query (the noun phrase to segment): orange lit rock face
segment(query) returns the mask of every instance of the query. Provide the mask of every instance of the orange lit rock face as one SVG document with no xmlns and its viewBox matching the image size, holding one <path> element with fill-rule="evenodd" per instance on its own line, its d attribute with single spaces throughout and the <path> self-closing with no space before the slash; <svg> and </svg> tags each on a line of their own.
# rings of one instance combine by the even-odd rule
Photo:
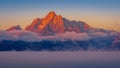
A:
<svg viewBox="0 0 120 68">
<path fill-rule="evenodd" d="M 58 33 L 64 33 L 64 24 L 62 20 L 62 16 L 58 15 L 58 17 L 54 12 L 50 12 L 43 20 L 41 24 L 40 24 L 38 28 L 38 32 L 43 35 L 45 35 L 46 33 L 46 35 Z"/>
<path fill-rule="evenodd" d="M 53 23 L 51 23 L 51 29 L 55 32 L 60 33 L 64 33 L 64 27 L 65 29 L 64 24 L 62 20 L 62 16 L 58 15 L 60 16 L 55 16 L 54 20 L 53 18 Z"/>
<path fill-rule="evenodd" d="M 56 12 L 49 12 L 49 13 L 45 18 L 41 19 L 38 18 L 33 21 L 32 24 L 26 27 L 25 30 L 36 32 L 41 35 L 49 35 L 57 33 L 64 33 L 64 27 L 65 29 L 64 24 L 62 20 L 62 16 L 58 15 L 58 16 L 54 13 Z"/>
<path fill-rule="evenodd" d="M 51 11 L 53 12 L 49 12 L 49 13 L 46 17 L 42 19 L 38 18 L 33 21 L 32 24 L 26 27 L 25 30 L 35 32 L 39 34 L 40 35 L 51 35 L 63 33 L 67 31 L 74 31 L 80 33 L 78 32 L 82 32 L 90 30 L 92 28 L 90 26 L 83 22 L 78 21 L 80 22 L 76 21 L 70 21 L 64 18 L 63 19 L 61 15 L 56 15 L 55 12 Z"/>
<path fill-rule="evenodd" d="M 30 31 L 36 32 L 36 30 L 39 24 L 41 23 L 42 19 L 38 18 L 34 20 L 31 25 L 28 25 L 25 29 L 25 30 Z"/>
<path fill-rule="evenodd" d="M 53 19 L 56 15 L 54 12 L 50 12 L 42 21 L 42 23 L 37 27 L 40 29 L 42 29 L 46 27 Z"/>
</svg>

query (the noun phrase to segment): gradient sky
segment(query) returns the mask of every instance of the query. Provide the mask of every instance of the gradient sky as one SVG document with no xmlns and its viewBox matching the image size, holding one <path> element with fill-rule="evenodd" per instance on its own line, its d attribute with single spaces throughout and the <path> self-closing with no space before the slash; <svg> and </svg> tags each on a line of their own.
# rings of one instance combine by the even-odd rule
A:
<svg viewBox="0 0 120 68">
<path fill-rule="evenodd" d="M 23 28 L 28 25 L 33 21 L 33 19 L 40 17 L 44 17 L 51 11 L 55 11 L 57 15 L 58 14 L 62 15 L 62 16 L 67 18 L 71 20 L 80 20 L 85 22 L 91 26 L 97 28 L 95 27 L 99 28 L 112 29 L 120 31 L 120 0 L 0 0 L 0 29 L 4 30 L 10 27 L 11 26 L 15 25 L 19 25 Z"/>
</svg>

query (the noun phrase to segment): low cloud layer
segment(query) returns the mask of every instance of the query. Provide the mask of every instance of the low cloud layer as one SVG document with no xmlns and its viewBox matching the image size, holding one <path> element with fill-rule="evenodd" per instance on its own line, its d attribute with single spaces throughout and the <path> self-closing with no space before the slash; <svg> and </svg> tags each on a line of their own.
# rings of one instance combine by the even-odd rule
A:
<svg viewBox="0 0 120 68">
<path fill-rule="evenodd" d="M 8 50 L 6 51 L 15 50 L 20 51 L 27 50 L 42 51 L 46 50 L 51 51 L 62 51 L 71 50 L 69 51 L 78 50 L 119 50 L 120 48 L 120 41 L 119 36 L 120 38 L 119 34 L 120 35 L 119 33 L 113 31 L 109 32 L 108 31 L 104 32 L 100 31 L 96 31 L 87 33 L 81 33 L 71 32 L 67 32 L 63 34 L 59 34 L 52 36 L 40 36 L 37 34 L 32 32 L 20 30 L 15 30 L 13 31 L 0 31 L 0 41 L 3 41 L 1 42 L 0 43 L 0 51 L 4 51 Z"/>
<path fill-rule="evenodd" d="M 97 37 L 106 37 L 110 35 L 112 36 L 112 32 L 111 34 L 107 33 L 99 32 L 85 33 L 81 33 L 71 32 L 67 32 L 63 34 L 58 34 L 54 36 L 40 36 L 37 34 L 32 32 L 20 30 L 15 30 L 13 31 L 0 31 L 0 40 L 15 40 L 30 41 L 36 41 L 47 40 L 45 39 L 50 40 L 62 40 L 63 41 L 67 39 L 74 40 L 86 40 Z"/>
<path fill-rule="evenodd" d="M 85 33 L 81 33 L 71 32 L 67 32 L 63 34 L 59 34 L 54 36 L 40 36 L 35 33 L 27 31 L 19 30 L 15 30 L 13 31 L 0 31 L 0 40 L 16 40 L 31 41 L 39 41 L 47 39 L 50 40 L 50 39 L 53 40 L 63 40 L 67 39 L 76 40 L 86 40 L 96 37 L 106 37 L 111 35 L 112 36 L 115 34 L 111 33 L 107 33 L 99 32 Z"/>
</svg>

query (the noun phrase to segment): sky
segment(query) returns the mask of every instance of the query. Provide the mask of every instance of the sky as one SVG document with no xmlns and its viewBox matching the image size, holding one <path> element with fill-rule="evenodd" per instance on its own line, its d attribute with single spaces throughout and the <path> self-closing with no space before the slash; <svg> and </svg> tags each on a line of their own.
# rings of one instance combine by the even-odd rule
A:
<svg viewBox="0 0 120 68">
<path fill-rule="evenodd" d="M 0 30 L 4 30 L 10 27 L 11 26 L 15 25 L 19 25 L 24 29 L 27 25 L 31 24 L 31 23 L 34 19 L 39 17 L 40 18 L 44 18 L 50 11 L 54 11 L 57 13 L 55 14 L 61 15 L 66 18 L 72 20 L 83 21 L 90 25 L 91 27 L 98 28 L 102 28 L 111 30 L 115 30 L 120 31 L 120 0 L 0 0 Z"/>
</svg>

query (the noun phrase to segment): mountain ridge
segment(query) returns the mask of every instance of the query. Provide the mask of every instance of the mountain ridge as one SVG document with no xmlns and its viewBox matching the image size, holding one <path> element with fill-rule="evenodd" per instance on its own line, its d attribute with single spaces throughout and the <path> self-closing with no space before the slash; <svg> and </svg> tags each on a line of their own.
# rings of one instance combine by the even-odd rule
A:
<svg viewBox="0 0 120 68">
<path fill-rule="evenodd" d="M 87 24 L 85 22 L 77 21 L 71 21 L 67 19 L 62 17 L 61 15 L 57 15 L 54 11 L 52 11 L 48 13 L 46 17 L 41 19 L 39 18 L 33 20 L 32 24 L 28 25 L 25 29 L 25 30 L 35 32 L 39 34 L 40 35 L 51 35 L 65 33 L 66 31 L 71 32 L 69 31 L 74 31 L 79 33 L 82 32 L 86 32 L 90 30 L 91 29 L 93 28 L 91 27 Z M 34 27 L 35 26 L 37 27 Z"/>
</svg>

